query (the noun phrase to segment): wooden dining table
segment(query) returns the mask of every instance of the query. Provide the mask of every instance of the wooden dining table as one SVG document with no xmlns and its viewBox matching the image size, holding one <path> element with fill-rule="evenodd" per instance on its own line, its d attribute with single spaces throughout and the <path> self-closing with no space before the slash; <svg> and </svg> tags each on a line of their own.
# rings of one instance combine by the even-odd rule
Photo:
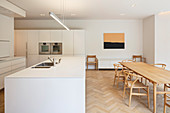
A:
<svg viewBox="0 0 170 113">
<path fill-rule="evenodd" d="M 129 69 L 130 70 L 131 70 L 138 74 L 144 78 L 148 80 L 152 83 L 153 83 L 153 113 L 156 113 L 156 98 L 157 94 L 170 94 L 170 92 L 166 91 L 167 92 L 163 91 L 157 91 L 157 84 L 169 84 L 170 82 L 170 71 L 157 67 L 156 67 L 152 65 L 141 62 L 119 62 L 121 65 Z"/>
</svg>

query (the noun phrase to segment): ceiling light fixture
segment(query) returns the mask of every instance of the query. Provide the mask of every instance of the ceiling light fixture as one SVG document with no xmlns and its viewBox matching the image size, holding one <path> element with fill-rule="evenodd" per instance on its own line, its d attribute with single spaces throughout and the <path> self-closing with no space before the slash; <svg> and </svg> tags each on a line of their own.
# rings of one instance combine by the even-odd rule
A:
<svg viewBox="0 0 170 113">
<path fill-rule="evenodd" d="M 66 29 L 69 31 L 71 30 L 65 25 L 64 26 L 64 22 L 63 24 L 60 19 L 52 12 L 49 12 L 49 15 L 59 23 Z"/>
<path fill-rule="evenodd" d="M 122 13 L 119 15 L 123 16 L 126 14 Z"/>
<path fill-rule="evenodd" d="M 40 14 L 40 16 L 45 16 L 45 14 Z"/>
<path fill-rule="evenodd" d="M 159 15 L 163 15 L 170 14 L 170 11 L 163 11 L 165 12 L 160 12 Z"/>
<path fill-rule="evenodd" d="M 76 16 L 76 14 L 72 13 L 71 12 L 71 16 Z"/>
<path fill-rule="evenodd" d="M 136 5 L 137 4 L 132 4 L 131 7 L 135 7 Z"/>
</svg>

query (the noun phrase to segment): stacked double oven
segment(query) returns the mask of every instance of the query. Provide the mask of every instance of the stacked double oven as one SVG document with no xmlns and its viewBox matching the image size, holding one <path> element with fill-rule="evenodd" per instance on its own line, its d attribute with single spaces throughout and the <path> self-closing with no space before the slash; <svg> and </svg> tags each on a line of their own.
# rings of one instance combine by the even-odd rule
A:
<svg viewBox="0 0 170 113">
<path fill-rule="evenodd" d="M 55 42 L 51 43 L 41 42 L 43 43 L 39 43 L 39 54 L 42 55 L 46 54 L 51 55 L 49 54 L 54 55 L 61 55 L 62 53 L 62 43 L 53 43 Z"/>
</svg>

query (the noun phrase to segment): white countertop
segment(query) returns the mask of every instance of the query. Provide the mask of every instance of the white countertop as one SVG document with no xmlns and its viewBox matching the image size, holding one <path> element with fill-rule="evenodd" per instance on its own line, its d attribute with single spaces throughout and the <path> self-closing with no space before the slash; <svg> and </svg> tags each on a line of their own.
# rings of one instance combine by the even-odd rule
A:
<svg viewBox="0 0 170 113">
<path fill-rule="evenodd" d="M 85 57 L 81 56 L 74 56 L 76 57 L 72 56 L 74 57 L 57 57 L 62 59 L 61 60 L 60 64 L 57 64 L 54 68 L 54 66 L 50 68 L 31 68 L 34 66 L 25 69 L 21 71 L 10 75 L 6 77 L 7 79 L 10 78 L 16 78 L 20 77 L 25 78 L 30 78 L 34 77 L 38 78 L 47 77 L 47 78 L 54 77 L 69 78 L 76 77 L 84 77 L 85 75 Z M 47 61 L 43 61 L 46 62 L 50 62 L 48 59 Z"/>
</svg>

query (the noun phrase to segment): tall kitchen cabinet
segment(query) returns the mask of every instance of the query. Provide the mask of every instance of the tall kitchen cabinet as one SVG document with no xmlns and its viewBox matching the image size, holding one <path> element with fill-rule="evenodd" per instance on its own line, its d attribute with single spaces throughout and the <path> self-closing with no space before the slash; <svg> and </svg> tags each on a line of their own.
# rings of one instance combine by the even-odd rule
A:
<svg viewBox="0 0 170 113">
<path fill-rule="evenodd" d="M 85 31 L 83 30 L 73 30 L 69 31 L 65 30 L 15 30 L 15 56 L 26 56 L 27 60 L 27 67 L 28 67 L 43 61 L 46 60 L 48 56 L 54 57 L 57 56 L 62 56 L 60 55 L 39 55 L 39 43 L 42 42 L 47 42 L 58 43 L 58 42 L 62 43 L 62 55 L 73 55 L 71 56 L 80 55 L 85 55 Z"/>
<path fill-rule="evenodd" d="M 50 30 L 51 32 L 51 37 L 50 41 L 53 42 L 62 42 L 63 40 L 63 34 L 62 30 Z"/>
<path fill-rule="evenodd" d="M 73 42 L 74 44 L 73 39 L 73 31 L 63 31 L 63 55 L 73 55 Z"/>
<path fill-rule="evenodd" d="M 27 30 L 28 35 L 27 40 L 27 67 L 34 65 L 34 64 L 39 63 L 39 36 L 40 32 L 37 30 Z"/>
<path fill-rule="evenodd" d="M 27 46 L 26 48 L 27 44 L 27 38 L 28 34 L 26 30 L 15 30 L 15 38 L 14 42 L 15 46 L 14 45 L 15 49 L 14 54 L 16 56 L 26 56 L 26 52 L 28 52 L 26 50 Z"/>
</svg>

